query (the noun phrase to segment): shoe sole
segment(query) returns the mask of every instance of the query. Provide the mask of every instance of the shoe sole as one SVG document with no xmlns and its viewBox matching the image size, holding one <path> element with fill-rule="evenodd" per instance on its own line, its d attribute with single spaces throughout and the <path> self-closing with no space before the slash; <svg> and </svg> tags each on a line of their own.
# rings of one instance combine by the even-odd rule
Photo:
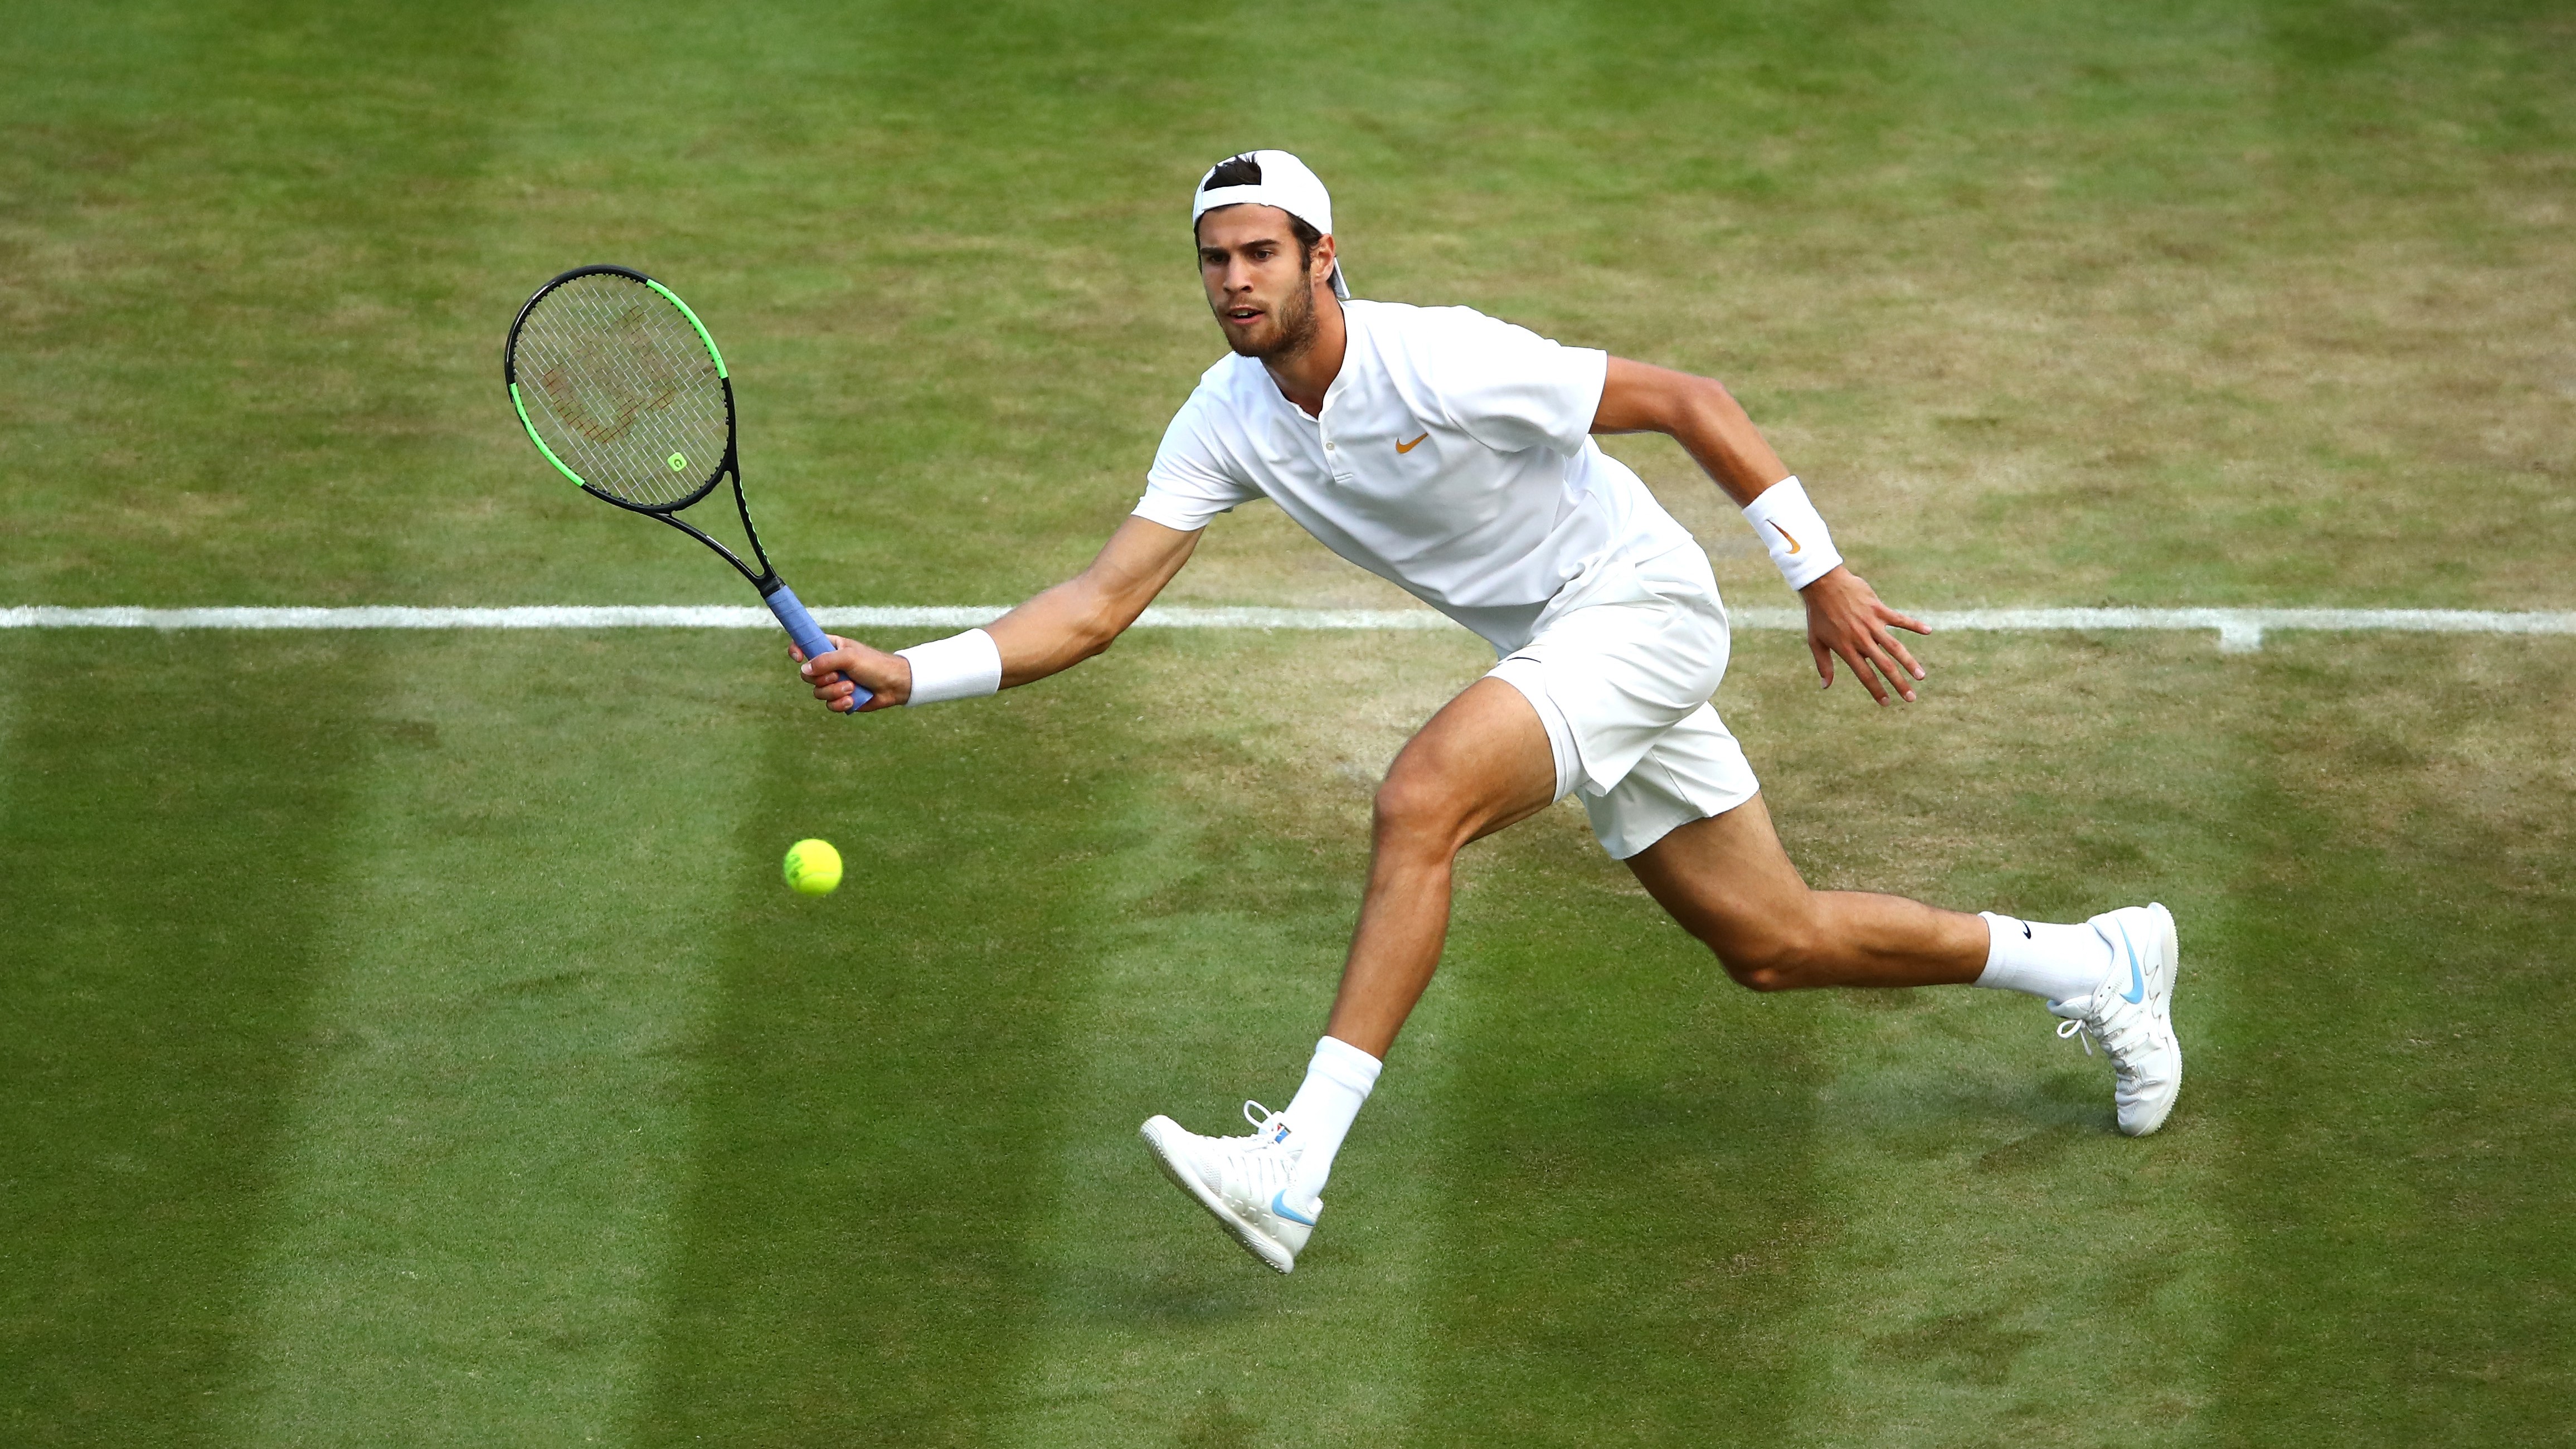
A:
<svg viewBox="0 0 2576 1449">
<path fill-rule="evenodd" d="M 1194 1173 L 1172 1155 L 1157 1131 L 1158 1125 L 1176 1134 L 1184 1131 L 1170 1118 L 1159 1115 L 1147 1121 L 1139 1130 L 1162 1173 L 1202 1206 L 1253 1258 L 1282 1275 L 1293 1272 L 1293 1259 L 1282 1247 L 1236 1214 L 1223 1200 L 1207 1189 Z"/>
<path fill-rule="evenodd" d="M 2166 1099 L 2163 1111 L 2133 1132 L 2123 1131 L 2134 1137 L 2149 1135 L 2160 1129 L 2170 1115 L 2174 1102 L 2178 1100 L 2183 1074 L 2183 1056 L 2172 1020 L 2171 1001 L 2178 980 L 2179 966 L 2178 937 L 2171 912 L 2159 903 L 2151 903 L 2147 908 L 2157 925 L 2157 956 L 2154 977 L 2149 984 L 2149 998 L 2155 1018 L 2162 1023 L 2165 1036 L 2172 1044 L 2174 1068 L 2173 1091 Z"/>
</svg>

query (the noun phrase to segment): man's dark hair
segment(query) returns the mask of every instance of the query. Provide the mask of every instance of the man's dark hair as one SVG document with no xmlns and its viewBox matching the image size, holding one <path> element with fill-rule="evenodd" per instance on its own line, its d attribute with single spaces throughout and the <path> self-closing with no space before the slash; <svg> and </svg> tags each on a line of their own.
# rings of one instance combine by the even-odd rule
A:
<svg viewBox="0 0 2576 1449">
<path fill-rule="evenodd" d="M 1241 154 L 1227 159 L 1216 166 L 1202 186 L 1201 191 L 1224 189 L 1235 187 L 1259 185 L 1263 178 L 1262 169 L 1256 157 L 1250 154 Z"/>
<path fill-rule="evenodd" d="M 1255 186 L 1261 184 L 1263 173 L 1257 158 L 1250 154 L 1240 154 L 1219 163 L 1202 184 L 1201 191 L 1205 192 L 1241 186 Z M 1301 249 L 1301 263 L 1310 271 L 1313 251 L 1323 234 L 1303 219 L 1292 214 L 1289 218 L 1293 234 Z"/>
</svg>

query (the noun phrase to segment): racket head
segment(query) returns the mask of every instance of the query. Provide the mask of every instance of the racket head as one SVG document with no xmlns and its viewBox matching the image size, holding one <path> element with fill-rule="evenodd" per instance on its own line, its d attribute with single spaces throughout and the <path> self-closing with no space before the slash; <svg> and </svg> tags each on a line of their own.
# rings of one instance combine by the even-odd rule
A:
<svg viewBox="0 0 2576 1449">
<path fill-rule="evenodd" d="M 721 355 L 700 320 L 674 293 L 638 270 L 595 264 L 566 271 L 539 288 L 520 309 L 505 346 L 504 375 L 517 414 L 539 451 L 565 476 L 595 496 L 636 511 L 667 515 L 701 500 L 735 466 L 733 393 Z"/>
</svg>

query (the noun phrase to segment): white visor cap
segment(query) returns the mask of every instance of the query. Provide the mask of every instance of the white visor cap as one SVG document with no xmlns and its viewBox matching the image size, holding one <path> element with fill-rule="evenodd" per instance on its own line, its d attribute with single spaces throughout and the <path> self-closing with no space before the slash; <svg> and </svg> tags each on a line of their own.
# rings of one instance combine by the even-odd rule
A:
<svg viewBox="0 0 2576 1449">
<path fill-rule="evenodd" d="M 1278 150 L 1258 150 L 1239 154 L 1227 160 L 1249 160 L 1260 174 L 1258 183 L 1207 189 L 1218 168 L 1211 166 L 1194 193 L 1192 219 L 1194 230 L 1198 219 L 1210 210 L 1242 203 L 1276 206 L 1328 236 L 1333 233 L 1330 195 L 1318 176 L 1293 154 Z M 1348 300 L 1351 294 L 1338 259 L 1330 283 L 1337 298 Z"/>
</svg>

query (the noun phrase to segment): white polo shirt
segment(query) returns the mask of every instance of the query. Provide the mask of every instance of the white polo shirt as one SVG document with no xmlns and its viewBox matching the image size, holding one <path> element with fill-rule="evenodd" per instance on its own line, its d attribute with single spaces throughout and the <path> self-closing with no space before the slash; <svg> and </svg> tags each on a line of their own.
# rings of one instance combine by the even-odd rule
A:
<svg viewBox="0 0 2576 1449">
<path fill-rule="evenodd" d="M 1607 353 L 1568 347 L 1464 307 L 1430 308 L 1359 300 L 1343 303 L 1349 348 L 1317 418 L 1289 403 L 1258 360 L 1231 354 L 1209 369 L 1167 429 L 1134 515 L 1192 532 L 1241 503 L 1267 496 L 1338 555 L 1404 588 L 1509 654 L 1528 641 L 1542 611 L 1569 585 L 1616 561 L 1644 559 L 1695 543 L 1627 467 L 1603 453 L 1589 435 L 1606 377 Z"/>
</svg>

